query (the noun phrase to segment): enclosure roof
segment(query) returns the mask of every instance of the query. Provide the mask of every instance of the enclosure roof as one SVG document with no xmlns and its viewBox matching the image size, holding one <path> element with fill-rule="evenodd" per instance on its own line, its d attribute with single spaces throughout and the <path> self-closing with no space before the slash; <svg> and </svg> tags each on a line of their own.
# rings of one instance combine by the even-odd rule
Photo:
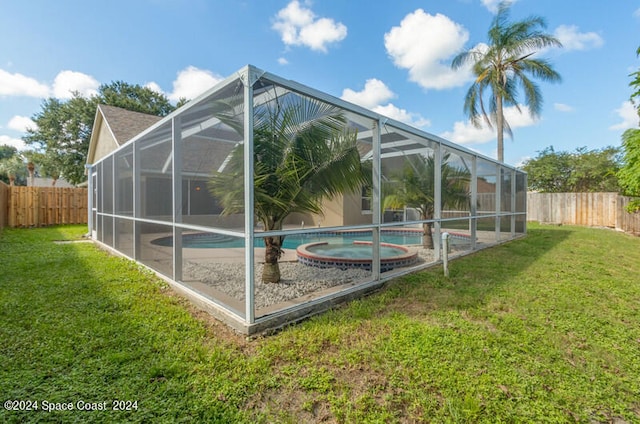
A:
<svg viewBox="0 0 640 424">
<path fill-rule="evenodd" d="M 282 96 L 288 93 L 296 93 L 316 99 L 338 107 L 342 109 L 349 124 L 358 131 L 358 149 L 363 159 L 371 159 L 374 153 L 373 146 L 374 133 L 371 122 L 380 123 L 380 157 L 391 157 L 422 152 L 430 148 L 436 143 L 447 148 L 454 149 L 461 154 L 484 159 L 491 163 L 497 164 L 497 160 L 485 156 L 432 134 L 379 114 L 373 111 L 288 79 L 282 78 L 250 65 L 246 66 L 170 114 L 162 118 L 141 114 L 152 121 L 145 121 L 145 125 L 133 127 L 141 122 L 134 119 L 125 136 L 118 136 L 116 149 L 123 147 L 124 142 L 131 142 L 148 135 L 167 125 L 176 117 L 190 116 L 196 126 L 186 132 L 183 137 L 194 131 L 205 131 L 221 121 L 214 119 L 206 120 L 207 116 L 201 114 L 209 112 L 201 106 L 223 90 L 234 90 L 241 85 L 254 87 L 254 106 L 268 102 L 267 87 L 278 87 L 275 91 L 277 96 Z M 127 118 L 119 114 L 130 114 L 135 112 L 123 111 L 111 116 L 108 109 L 120 109 L 101 105 L 98 109 L 109 122 L 112 132 L 117 136 L 115 127 L 127 127 L 126 123 L 117 118 Z M 102 158 L 89 155 L 88 163 L 95 164 Z M 505 168 L 516 169 L 507 164 L 501 163 Z M 91 154 L 94 143 L 93 134 L 90 149 Z M 97 115 L 94 131 L 98 122 Z"/>
</svg>

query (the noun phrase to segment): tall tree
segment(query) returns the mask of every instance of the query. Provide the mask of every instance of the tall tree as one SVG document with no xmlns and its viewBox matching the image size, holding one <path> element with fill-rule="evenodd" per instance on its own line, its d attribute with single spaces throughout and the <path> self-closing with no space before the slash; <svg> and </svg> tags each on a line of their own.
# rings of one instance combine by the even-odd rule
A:
<svg viewBox="0 0 640 424">
<path fill-rule="evenodd" d="M 356 133 L 345 128 L 345 120 L 338 108 L 309 98 L 291 95 L 256 109 L 254 116 L 254 211 L 256 219 L 261 223 L 266 231 L 280 230 L 286 217 L 295 212 L 322 214 L 323 200 L 342 193 L 358 190 L 370 181 L 370 174 L 362 163 L 356 145 Z M 214 172 L 209 182 L 209 189 L 224 207 L 223 214 L 244 213 L 243 145 L 239 144 L 232 153 L 225 172 Z M 275 283 L 280 281 L 279 259 L 282 253 L 283 236 L 264 237 L 265 249 L 265 262 L 263 267 L 262 282 Z M 223 113 L 217 113 L 218 117 L 226 123 Z M 231 127 L 241 130 L 236 124 L 229 122 Z"/>
<path fill-rule="evenodd" d="M 9 178 L 10 186 L 14 186 L 16 179 L 26 176 L 27 169 L 26 164 L 23 160 L 19 155 L 16 155 L 11 157 L 0 160 L 0 174 L 6 175 Z"/>
<path fill-rule="evenodd" d="M 84 168 L 96 110 L 98 104 L 105 104 L 120 107 L 134 111 L 162 116 L 166 115 L 172 111 L 173 107 L 165 96 L 145 87 L 138 85 L 133 85 L 120 81 L 101 85 L 97 95 L 86 98 L 76 91 L 70 100 L 64 101 L 54 98 L 50 98 L 44 101 L 40 111 L 31 118 L 37 124 L 35 129 L 31 128 L 27 130 L 27 135 L 23 138 L 26 144 L 38 152 L 45 153 L 57 166 L 63 177 L 72 184 L 82 183 L 86 178 Z"/>
<path fill-rule="evenodd" d="M 8 159 L 16 155 L 17 155 L 17 150 L 15 147 L 8 145 L 0 145 L 0 161 L 5 160 L 3 159 Z M 0 174 L 0 181 L 2 181 L 8 184 L 9 183 L 9 179 L 5 174 L 1 173 Z"/>
<path fill-rule="evenodd" d="M 618 192 L 620 188 L 618 181 L 617 174 L 621 164 L 620 150 L 615 147 L 610 146 L 599 149 L 587 150 L 586 146 L 578 148 L 572 156 L 572 161 L 573 167 L 570 180 L 575 192 Z"/>
<path fill-rule="evenodd" d="M 513 106 L 522 111 L 517 97 L 519 87 L 524 91 L 524 102 L 533 118 L 539 116 L 542 108 L 542 95 L 539 87 L 529 76 L 548 82 L 557 82 L 562 79 L 547 60 L 532 58 L 536 52 L 547 47 L 562 47 L 560 41 L 543 31 L 546 27 L 545 19 L 537 16 L 533 16 L 521 21 L 509 22 L 510 2 L 502 2 L 488 32 L 488 44 L 459 53 L 452 62 L 452 68 L 457 69 L 465 65 L 471 65 L 475 80 L 467 92 L 464 104 L 464 111 L 476 127 L 482 127 L 482 119 L 491 128 L 495 127 L 497 134 L 497 155 L 500 162 L 504 162 L 504 133 L 513 136 L 509 123 L 505 120 L 504 107 Z M 488 100 L 488 110 L 485 104 Z"/>
<path fill-rule="evenodd" d="M 629 211 L 640 211 L 640 129 L 636 128 L 626 130 L 622 137 L 623 165 L 618 174 L 619 180 L 625 194 L 639 198 L 631 202 L 628 208 Z M 639 116 L 640 116 L 640 106 L 637 104 L 640 99 L 640 69 L 630 75 L 634 78 L 630 84 L 634 91 L 630 98 L 635 105 Z M 640 57 L 640 46 L 635 53 Z"/>
<path fill-rule="evenodd" d="M 22 139 L 34 150 L 58 157 L 62 167 L 62 173 L 65 179 L 74 185 L 86 180 L 84 166 L 88 149 L 95 112 L 98 101 L 97 97 L 86 98 L 75 92 L 70 100 L 64 101 L 54 98 L 47 99 L 43 103 L 41 112 L 35 114 L 32 118 L 36 124 L 36 128 L 28 128 L 26 136 Z"/>
<path fill-rule="evenodd" d="M 556 152 L 552 145 L 537 153 L 536 157 L 528 160 L 523 164 L 522 168 L 527 174 L 528 189 L 532 191 L 551 193 L 571 192 L 569 178 L 571 171 L 571 160 L 569 152 Z"/>
<path fill-rule="evenodd" d="M 430 220 L 434 218 L 435 194 L 435 179 L 436 165 L 434 156 L 411 155 L 407 159 L 401 173 L 393 177 L 391 181 L 385 183 L 383 189 L 384 193 L 383 208 L 399 209 L 405 207 L 415 208 L 419 212 L 421 220 Z M 442 157 L 441 172 L 441 202 L 444 207 L 466 207 L 470 201 L 469 187 L 471 175 L 466 169 L 453 166 L 449 162 L 450 155 L 446 154 Z M 423 226 L 423 247 L 427 249 L 434 249 L 432 230 L 433 223 L 425 222 Z"/>
<path fill-rule="evenodd" d="M 555 151 L 552 145 L 540 151 L 535 158 L 527 160 L 521 168 L 528 173 L 528 185 L 530 190 L 550 193 L 573 192 L 618 192 L 619 188 L 617 173 L 620 167 L 620 154 L 619 149 L 612 147 L 589 150 L 585 147 L 577 148 L 574 152 L 560 151 Z"/>
<path fill-rule="evenodd" d="M 22 151 L 21 154 L 28 160 L 27 169 L 29 169 L 29 163 L 33 164 L 36 176 L 50 178 L 52 181 L 51 185 L 55 186 L 58 179 L 60 178 L 62 166 L 63 165 L 59 162 L 61 157 L 52 155 L 50 152 L 41 152 L 33 150 L 29 151 Z"/>
<path fill-rule="evenodd" d="M 12 157 L 16 155 L 18 151 L 15 147 L 8 145 L 0 145 L 0 160 Z"/>
<path fill-rule="evenodd" d="M 640 129 L 629 129 L 622 135 L 622 147 L 624 152 L 623 165 L 618 174 L 619 180 L 625 194 L 632 196 L 640 197 Z M 635 210 L 640 210 L 640 201 L 635 201 L 632 208 Z"/>
<path fill-rule="evenodd" d="M 98 96 L 101 104 L 114 106 L 133 111 L 159 116 L 165 116 L 172 112 L 175 108 L 164 95 L 148 88 L 130 84 L 122 81 L 115 81 L 108 84 L 104 84 L 100 86 Z"/>
<path fill-rule="evenodd" d="M 41 176 L 51 178 L 52 182 L 51 186 L 55 186 L 57 182 L 61 175 L 63 167 L 58 156 L 49 153 L 45 153 L 40 155 L 37 159 Z"/>
</svg>

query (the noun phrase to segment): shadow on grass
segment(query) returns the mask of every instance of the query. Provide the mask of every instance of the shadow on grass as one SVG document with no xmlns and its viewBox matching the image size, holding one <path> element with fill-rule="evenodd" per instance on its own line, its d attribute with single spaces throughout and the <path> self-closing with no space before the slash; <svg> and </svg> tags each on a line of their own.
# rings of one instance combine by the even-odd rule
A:
<svg viewBox="0 0 640 424">
<path fill-rule="evenodd" d="M 58 240 L 78 239 L 83 233 L 80 226 L 39 229 L 4 230 L 0 237 L 0 256 L 3 262 L 0 277 L 0 390 L 3 402 L 12 399 L 38 401 L 37 410 L 19 412 L 0 408 L 0 422 L 78 421 L 121 422 L 180 421 L 184 416 L 199 422 L 225 421 L 229 422 L 242 421 L 233 400 L 221 401 L 210 393 L 207 397 L 193 389 L 194 380 L 187 379 L 195 368 L 207 369 L 211 364 L 206 359 L 212 352 L 202 344 L 207 329 L 192 317 L 176 297 L 161 295 L 166 289 L 153 275 L 127 260 L 107 256 L 91 243 L 52 243 Z M 229 377 L 243 357 L 241 356 L 218 364 L 218 376 L 211 378 L 211 387 L 234 389 Z M 45 411 L 53 405 L 70 411 Z"/>
</svg>

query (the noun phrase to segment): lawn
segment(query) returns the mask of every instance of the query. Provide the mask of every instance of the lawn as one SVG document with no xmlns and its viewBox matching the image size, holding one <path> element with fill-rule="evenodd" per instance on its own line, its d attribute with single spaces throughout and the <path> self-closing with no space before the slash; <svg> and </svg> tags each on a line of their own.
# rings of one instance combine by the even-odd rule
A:
<svg viewBox="0 0 640 424">
<path fill-rule="evenodd" d="M 450 262 L 450 278 L 444 278 L 441 266 L 395 280 L 379 292 L 268 336 L 246 340 L 172 293 L 165 283 L 128 260 L 110 256 L 89 243 L 57 243 L 53 241 L 78 239 L 86 229 L 77 225 L 42 229 L 3 230 L 0 241 L 0 422 L 255 422 L 259 423 L 340 422 L 348 423 L 439 422 L 640 422 L 640 238 L 602 229 L 532 226 L 527 237 Z"/>
</svg>

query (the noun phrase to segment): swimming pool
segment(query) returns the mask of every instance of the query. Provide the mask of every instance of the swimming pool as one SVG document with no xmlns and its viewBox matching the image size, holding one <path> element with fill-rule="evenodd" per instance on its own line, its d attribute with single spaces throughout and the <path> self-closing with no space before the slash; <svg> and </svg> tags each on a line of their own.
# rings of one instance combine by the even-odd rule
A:
<svg viewBox="0 0 640 424">
<path fill-rule="evenodd" d="M 320 233 L 287 235 L 282 247 L 286 249 L 295 249 L 302 244 L 327 242 L 333 244 L 351 244 L 355 241 L 372 241 L 372 231 L 349 231 L 347 232 L 324 232 Z M 225 235 L 210 233 L 194 233 L 182 235 L 183 248 L 244 248 L 244 239 Z M 399 245 L 422 245 L 422 230 L 383 230 L 380 237 L 381 242 Z M 173 246 L 173 236 L 156 238 L 150 242 L 155 245 L 167 247 Z M 264 247 L 264 242 L 262 238 L 256 237 L 254 241 L 254 247 Z"/>
</svg>

